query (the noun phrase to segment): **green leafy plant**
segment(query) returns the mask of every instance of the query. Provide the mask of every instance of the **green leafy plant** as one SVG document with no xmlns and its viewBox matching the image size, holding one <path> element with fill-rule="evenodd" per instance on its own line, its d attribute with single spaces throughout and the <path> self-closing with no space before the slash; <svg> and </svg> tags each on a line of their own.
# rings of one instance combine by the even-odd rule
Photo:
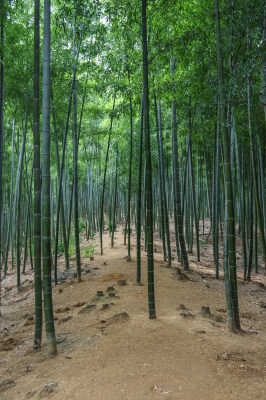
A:
<svg viewBox="0 0 266 400">
<path fill-rule="evenodd" d="M 64 243 L 63 242 L 59 242 L 58 245 L 58 253 L 64 253 L 65 249 L 64 247 Z"/>
<path fill-rule="evenodd" d="M 112 232 L 113 228 L 113 223 L 110 221 L 108 221 L 108 228 L 107 228 L 109 232 Z M 114 225 L 114 229 L 115 231 L 117 226 L 115 223 Z"/>
<path fill-rule="evenodd" d="M 74 256 L 75 254 L 75 245 L 73 244 L 69 244 L 68 252 L 69 256 L 69 258 Z"/>
<path fill-rule="evenodd" d="M 86 229 L 86 224 L 85 220 L 80 220 L 79 225 L 79 233 L 81 233 L 85 231 Z"/>
<path fill-rule="evenodd" d="M 90 244 L 89 245 L 85 247 L 84 252 L 84 256 L 87 258 L 93 257 L 94 255 L 95 249 L 92 243 Z"/>
</svg>

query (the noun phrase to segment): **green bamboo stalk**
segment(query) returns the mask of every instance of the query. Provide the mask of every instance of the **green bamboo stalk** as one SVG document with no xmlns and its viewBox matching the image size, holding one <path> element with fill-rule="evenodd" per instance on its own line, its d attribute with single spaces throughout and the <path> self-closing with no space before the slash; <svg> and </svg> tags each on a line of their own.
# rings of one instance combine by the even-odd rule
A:
<svg viewBox="0 0 266 400">
<path fill-rule="evenodd" d="M 248 263 L 247 280 L 250 281 L 251 279 L 251 275 L 253 259 L 253 255 L 254 237 L 253 227 L 254 219 L 254 211 L 253 213 L 254 207 L 254 200 L 252 184 L 253 176 L 253 172 L 251 169 L 250 174 L 250 184 L 249 189 L 250 193 L 249 204 L 249 252 Z"/>
<path fill-rule="evenodd" d="M 111 139 L 113 122 L 116 94 L 114 94 L 113 104 L 112 113 L 111 111 L 110 126 L 109 131 L 107 148 L 105 162 L 104 172 L 103 183 L 101 200 L 100 215 L 100 240 L 101 256 L 103 253 L 103 244 L 102 239 L 103 231 L 104 225 L 103 227 L 104 221 L 104 199 L 105 189 L 106 177 L 108 161 L 110 144 Z"/>
<path fill-rule="evenodd" d="M 223 63 L 221 39 L 219 7 L 219 0 L 214 0 L 215 21 L 216 31 L 217 61 L 218 71 L 219 91 L 221 111 L 221 118 L 223 142 L 224 170 L 225 186 L 225 228 L 224 263 L 224 272 L 227 302 L 228 328 L 232 331 L 240 330 L 240 324 L 238 302 L 237 282 L 236 271 L 235 231 L 234 202 L 232 188 L 232 181 L 230 159 L 230 142 L 226 125 L 225 97 L 224 84 L 224 78 Z"/>
<path fill-rule="evenodd" d="M 26 227 L 24 245 L 24 249 L 23 268 L 23 275 L 25 272 L 27 258 L 27 254 L 28 244 L 27 246 L 28 238 L 28 233 L 30 229 L 30 218 L 31 198 L 31 194 L 33 177 L 34 165 L 32 165 L 32 169 L 30 177 L 30 183 L 29 185 L 28 178 L 27 166 L 26 153 L 25 156 L 25 173 L 26 177 L 27 197 L 27 207 L 25 219 L 25 223 Z"/>
<path fill-rule="evenodd" d="M 188 143 L 189 147 L 189 154 L 190 170 L 190 174 L 192 190 L 192 201 L 194 214 L 195 224 L 196 235 L 197 251 L 197 260 L 200 261 L 200 255 L 199 234 L 199 220 L 197 207 L 196 200 L 195 186 L 194 171 L 192 159 L 192 144 L 191 140 L 192 134 L 192 127 L 191 106 L 191 98 L 189 95 L 188 115 L 189 137 Z M 192 231 L 192 244 L 193 242 L 193 229 Z"/>
<path fill-rule="evenodd" d="M 142 170 L 143 136 L 143 112 L 144 114 L 143 105 L 143 94 L 142 96 L 141 105 L 140 128 L 139 141 L 139 145 L 138 178 L 137 203 L 136 229 L 137 241 L 137 268 L 136 281 L 137 285 L 141 285 L 141 198 L 142 176 Z"/>
<path fill-rule="evenodd" d="M 116 212 L 117 202 L 117 189 L 118 171 L 118 150 L 116 150 L 116 154 L 115 169 L 115 180 L 114 199 L 113 216 L 112 223 L 111 242 L 111 246 L 113 249 L 114 241 L 114 235 L 116 224 L 116 218 L 117 210 Z"/>
<path fill-rule="evenodd" d="M 246 279 L 247 267 L 247 260 L 246 241 L 246 237 L 245 216 L 245 205 L 244 184 L 244 180 L 243 178 L 244 172 L 241 167 L 239 153 L 239 147 L 237 135 L 236 134 L 235 141 L 236 160 L 237 170 L 238 191 L 239 195 L 240 215 L 241 234 L 242 248 L 242 253 L 244 272 L 244 280 Z"/>
<path fill-rule="evenodd" d="M 3 257 L 2 240 L 2 216 L 3 194 L 2 187 L 3 165 L 3 153 L 4 131 L 4 28 L 5 14 L 4 9 L 5 5 L 4 4 L 4 0 L 1 1 L 1 6 L 0 11 L 1 9 L 0 34 L 0 281 L 1 281 L 2 261 Z M 1 294 L 0 296 L 0 305 L 1 303 Z M 1 316 L 1 309 L 0 314 Z"/>
<path fill-rule="evenodd" d="M 17 243 L 16 242 L 17 249 L 16 247 L 17 255 L 17 287 L 19 290 L 20 286 L 20 276 L 21 270 L 20 272 L 21 262 L 21 244 L 20 240 L 21 228 L 21 219 L 20 221 L 21 207 L 20 205 L 21 201 L 22 182 L 23 170 L 23 163 L 25 150 L 26 140 L 27 125 L 28 115 L 28 99 L 26 99 L 25 125 L 24 128 L 22 146 L 21 158 L 19 159 L 20 165 L 18 166 L 19 174 L 17 184 L 18 182 L 18 189 L 16 203 L 17 208 L 16 223 L 16 227 L 17 237 L 16 235 Z"/>
<path fill-rule="evenodd" d="M 171 251 L 170 233 L 169 226 L 169 219 L 167 203 L 165 183 L 164 157 L 163 146 L 162 122 L 161 107 L 161 101 L 159 97 L 158 102 L 158 110 L 159 132 L 159 140 L 160 162 L 160 170 L 162 178 L 162 188 L 163 208 L 164 222 L 165 233 L 167 241 L 167 250 L 168 262 L 169 268 L 171 265 L 171 258 L 172 260 Z"/>
<path fill-rule="evenodd" d="M 174 211 L 176 214 L 177 227 L 176 228 L 176 241 L 178 237 L 177 250 L 178 251 L 179 244 L 180 246 L 182 263 L 185 270 L 189 270 L 189 265 L 183 231 L 183 219 L 181 209 L 181 196 L 180 191 L 179 168 L 178 156 L 177 139 L 177 131 L 176 108 L 176 104 L 174 98 L 172 101 L 172 157 L 173 179 L 173 183 L 174 205 Z M 174 74 L 174 60 L 171 60 L 170 69 L 171 67 L 171 73 Z"/>
<path fill-rule="evenodd" d="M 266 0 L 264 3 L 264 11 L 263 30 L 263 36 L 262 41 L 263 47 L 262 45 L 263 51 L 262 67 L 263 83 L 263 89 L 264 105 L 265 123 L 266 125 L 266 50 L 265 52 L 266 46 Z"/>
<path fill-rule="evenodd" d="M 158 155 L 158 159 L 159 181 L 159 194 L 160 202 L 159 207 L 160 219 L 161 239 L 162 237 L 163 249 L 164 261 L 168 260 L 167 259 L 166 251 L 165 238 L 166 230 L 165 226 L 166 220 L 165 222 L 164 207 L 164 199 L 163 186 L 163 182 L 162 184 L 163 178 L 161 168 L 161 157 L 160 146 L 159 127 L 159 123 L 157 105 L 156 95 L 154 92 L 154 103 L 155 111 L 156 131 L 157 145 Z M 171 265 L 171 257 L 170 259 L 170 265 L 168 264 L 169 268 Z"/>
<path fill-rule="evenodd" d="M 56 340 L 53 313 L 51 274 L 52 260 L 51 253 L 50 204 L 50 0 L 44 0 L 44 29 L 43 52 L 43 84 L 42 123 L 42 187 L 41 191 L 42 195 L 42 252 L 43 274 L 43 289 L 44 307 L 46 331 L 47 345 L 48 354 L 55 355 L 57 351 L 56 346 Z"/>
<path fill-rule="evenodd" d="M 256 167 L 255 144 L 255 135 L 253 125 L 253 110 L 252 97 L 251 74 L 249 70 L 248 75 L 248 109 L 249 131 L 251 151 L 251 165 L 253 173 L 253 177 L 254 191 L 256 205 L 257 211 L 258 224 L 260 232 L 260 237 L 262 248 L 264 260 L 264 264 L 266 265 L 266 245 L 264 232 L 263 225 L 263 218 L 262 214 L 260 200 L 259 202 L 258 181 Z M 248 52 L 251 47 L 250 41 L 249 26 L 247 35 L 248 37 Z"/>
<path fill-rule="evenodd" d="M 76 258 L 77 276 L 78 282 L 81 282 L 81 261 L 80 254 L 79 231 L 79 215 L 78 192 L 78 141 L 77 118 L 77 104 L 76 81 L 76 75 L 74 79 L 73 92 L 73 175 L 74 197 L 74 226 L 75 236 Z M 76 56 L 75 31 L 75 25 L 74 23 L 73 32 L 73 53 L 74 61 Z M 75 65 L 73 69 L 76 69 Z"/>
<path fill-rule="evenodd" d="M 131 259 L 131 226 L 130 228 L 131 212 L 130 208 L 131 206 L 131 188 L 132 182 L 131 184 L 132 178 L 131 180 L 132 174 L 132 161 L 133 141 L 133 114 L 132 101 L 132 97 L 130 93 L 129 106 L 130 104 L 130 140 L 129 161 L 129 165 L 128 196 L 128 207 L 127 211 L 128 229 L 128 261 L 132 260 Z M 128 71 L 128 76 L 129 84 L 130 86 L 130 74 Z"/>
<path fill-rule="evenodd" d="M 65 160 L 65 155 L 67 154 L 66 150 L 67 146 L 67 136 L 72 102 L 74 86 L 76 77 L 77 67 L 77 62 L 79 58 L 80 49 L 81 45 L 84 23 L 82 23 L 82 27 L 81 29 L 78 48 L 77 50 L 76 61 L 74 64 L 71 88 L 69 97 L 67 114 L 64 133 L 63 145 L 62 152 L 62 156 L 60 168 L 60 172 L 58 186 L 59 190 L 58 191 L 57 207 L 56 224 L 56 229 L 55 252 L 55 256 L 54 269 L 57 270 L 57 258 L 58 248 L 59 228 L 61 197 L 63 189 L 62 188 L 63 176 Z M 73 192 L 72 188 L 70 205 L 69 218 L 70 220 L 71 214 L 72 198 Z M 70 224 L 69 222 L 68 233 L 68 246 L 69 244 Z M 73 188 L 73 184 L 72 187 Z"/>
<path fill-rule="evenodd" d="M 13 197 L 14 191 L 14 146 L 15 126 L 15 121 L 13 121 L 12 130 L 12 150 L 11 171 L 11 179 L 10 200 L 10 206 L 9 221 L 7 233 L 7 239 L 5 252 L 4 269 L 4 275 L 6 275 L 8 266 L 8 259 L 10 243 L 11 239 L 13 236 L 13 209 L 14 201 Z M 13 245 L 12 248 L 13 250 Z M 13 267 L 13 262 L 12 265 Z"/>
<path fill-rule="evenodd" d="M 61 220 L 61 227 L 63 236 L 64 248 L 65 261 L 66 265 L 66 269 L 69 269 L 69 263 L 68 244 L 66 231 L 65 218 L 65 206 L 63 196 L 61 196 L 61 204 L 60 208 Z M 55 108 L 53 106 L 52 108 L 53 122 L 54 131 L 54 135 L 55 149 L 56 157 L 57 173 L 59 177 L 60 175 L 60 162 L 59 149 L 57 131 L 55 112 Z M 55 280 L 55 284 L 57 284 L 57 263 L 55 263 L 54 276 Z"/>
<path fill-rule="evenodd" d="M 146 164 L 145 181 L 146 191 L 145 189 L 146 197 L 147 210 L 146 224 L 147 246 L 148 276 L 148 294 L 149 316 L 150 320 L 156 318 L 154 284 L 154 270 L 153 247 L 153 210 L 152 187 L 152 171 L 151 160 L 150 137 L 149 108 L 149 92 L 148 69 L 148 58 L 147 35 L 147 27 L 146 6 L 147 8 L 146 0 L 142 0 L 142 39 L 143 61 L 143 94 L 144 116 L 145 144 L 145 156 Z"/>
</svg>

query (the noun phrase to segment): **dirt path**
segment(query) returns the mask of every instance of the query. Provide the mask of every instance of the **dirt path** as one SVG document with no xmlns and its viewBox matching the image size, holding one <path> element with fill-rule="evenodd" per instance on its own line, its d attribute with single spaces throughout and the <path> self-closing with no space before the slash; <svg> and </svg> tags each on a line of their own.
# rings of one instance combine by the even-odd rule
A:
<svg viewBox="0 0 266 400">
<path fill-rule="evenodd" d="M 127 250 L 123 244 L 123 238 L 120 230 L 116 235 L 115 248 L 110 250 L 108 234 L 104 238 L 104 255 L 100 257 L 97 243 L 94 261 L 83 260 L 84 274 L 83 282 L 79 284 L 70 279 L 54 289 L 54 309 L 58 342 L 58 355 L 53 358 L 47 357 L 45 344 L 41 352 L 32 351 L 34 323 L 32 317 L 34 300 L 31 272 L 24 276 L 23 291 L 18 294 L 15 288 L 15 275 L 13 271 L 4 282 L 4 299 L 0 321 L 0 400 L 38 399 L 46 396 L 54 400 L 155 400 L 160 399 L 175 400 L 266 399 L 266 330 L 265 287 L 256 283 L 239 284 L 239 294 L 243 334 L 234 335 L 227 332 L 226 321 L 224 285 L 222 280 L 217 281 L 209 275 L 206 266 L 191 262 L 192 271 L 187 273 L 188 280 L 180 281 L 172 269 L 163 267 L 160 245 L 156 242 L 155 282 L 157 319 L 149 321 L 147 311 L 146 259 L 143 252 L 143 286 L 135 286 L 135 241 L 132 248 L 133 262 L 126 262 Z M 202 306 L 209 307 L 212 315 L 207 318 L 198 313 Z M 115 297 L 109 297 L 106 289 L 114 284 Z M 104 298 L 93 299 L 98 291 L 104 291 Z M 126 280 L 126 286 L 119 286 L 117 280 Z M 108 308 L 103 309 L 103 304 L 109 304 Z M 260 279 L 265 279 L 265 273 Z"/>
</svg>

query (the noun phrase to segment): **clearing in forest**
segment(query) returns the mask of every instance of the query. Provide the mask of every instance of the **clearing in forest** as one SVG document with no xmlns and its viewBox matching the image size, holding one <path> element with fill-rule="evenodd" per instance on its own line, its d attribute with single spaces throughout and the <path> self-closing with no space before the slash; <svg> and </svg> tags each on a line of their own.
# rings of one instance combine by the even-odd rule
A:
<svg viewBox="0 0 266 400">
<path fill-rule="evenodd" d="M 228 332 L 226 322 L 226 309 L 223 279 L 217 280 L 213 277 L 213 266 L 207 262 L 210 245 L 206 245 L 205 256 L 201 264 L 196 263 L 190 255 L 191 270 L 185 273 L 186 278 L 180 279 L 176 269 L 178 263 L 174 260 L 172 270 L 164 266 L 160 241 L 155 239 L 155 289 L 157 319 L 148 320 L 146 268 L 146 253 L 142 252 L 143 267 L 142 272 L 143 286 L 136 286 L 135 235 L 132 235 L 132 261 L 127 263 L 127 250 L 123 243 L 122 230 L 117 230 L 114 248 L 110 249 L 110 238 L 106 233 L 103 238 L 104 256 L 100 255 L 99 237 L 95 237 L 94 243 L 95 249 L 94 260 L 83 259 L 83 280 L 80 284 L 70 277 L 53 289 L 53 297 L 58 353 L 56 357 L 47 357 L 44 337 L 42 351 L 32 351 L 34 328 L 34 297 L 32 272 L 28 271 L 23 278 L 22 290 L 18 293 L 15 286 L 15 272 L 10 270 L 3 284 L 3 301 L 0 325 L 0 400 L 38 399 L 46 396 L 54 400 L 150 400 L 165 399 L 169 400 L 242 399 L 264 399 L 266 395 L 266 363 L 265 342 L 266 336 L 265 311 L 265 273 L 258 274 L 257 282 L 245 283 L 239 279 L 240 314 L 243 333 L 235 335 Z M 209 307 L 211 314 L 202 313 L 202 307 Z M 63 257 L 59 261 L 60 273 L 64 265 Z"/>
</svg>

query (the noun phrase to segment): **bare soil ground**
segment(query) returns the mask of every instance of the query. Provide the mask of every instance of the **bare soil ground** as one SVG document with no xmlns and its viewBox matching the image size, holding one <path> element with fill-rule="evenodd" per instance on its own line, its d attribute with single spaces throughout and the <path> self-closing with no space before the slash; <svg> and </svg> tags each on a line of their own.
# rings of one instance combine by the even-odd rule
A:
<svg viewBox="0 0 266 400">
<path fill-rule="evenodd" d="M 241 321 L 243 332 L 237 335 L 228 332 L 226 322 L 226 306 L 223 280 L 214 280 L 214 267 L 212 262 L 211 245 L 202 245 L 202 263 L 196 262 L 195 256 L 190 255 L 190 271 L 185 273 L 188 279 L 178 280 L 174 269 L 166 268 L 159 239 L 155 236 L 155 282 L 157 319 L 148 320 L 147 300 L 146 257 L 144 250 L 142 272 L 143 286 L 136 286 L 136 259 L 135 234 L 132 235 L 132 262 L 127 262 L 127 249 L 124 245 L 121 227 L 115 234 L 115 247 L 111 250 L 109 234 L 104 234 L 104 255 L 100 256 L 99 237 L 94 238 L 95 252 L 94 260 L 83 259 L 83 281 L 79 284 L 71 277 L 54 288 L 53 294 L 55 323 L 59 352 L 55 358 L 46 355 L 45 334 L 42 351 L 32 350 L 34 330 L 34 297 L 32 272 L 28 270 L 23 277 L 22 291 L 18 292 L 15 285 L 15 271 L 10 271 L 2 284 L 3 295 L 2 314 L 0 320 L 0 400 L 38 399 L 47 397 L 53 400 L 177 400 L 229 400 L 266 399 L 266 270 L 261 269 L 253 282 L 245 283 L 241 277 L 242 273 L 239 268 L 239 297 Z M 211 315 L 205 316 L 199 313 L 202 306 L 210 308 Z M 115 297 L 111 297 L 107 289 L 113 285 Z M 97 291 L 104 291 L 104 297 L 95 298 Z M 64 263 L 63 256 L 59 260 L 62 275 Z M 118 280 L 126 280 L 126 285 L 120 286 Z M 175 259 L 172 267 L 179 266 Z"/>
</svg>

